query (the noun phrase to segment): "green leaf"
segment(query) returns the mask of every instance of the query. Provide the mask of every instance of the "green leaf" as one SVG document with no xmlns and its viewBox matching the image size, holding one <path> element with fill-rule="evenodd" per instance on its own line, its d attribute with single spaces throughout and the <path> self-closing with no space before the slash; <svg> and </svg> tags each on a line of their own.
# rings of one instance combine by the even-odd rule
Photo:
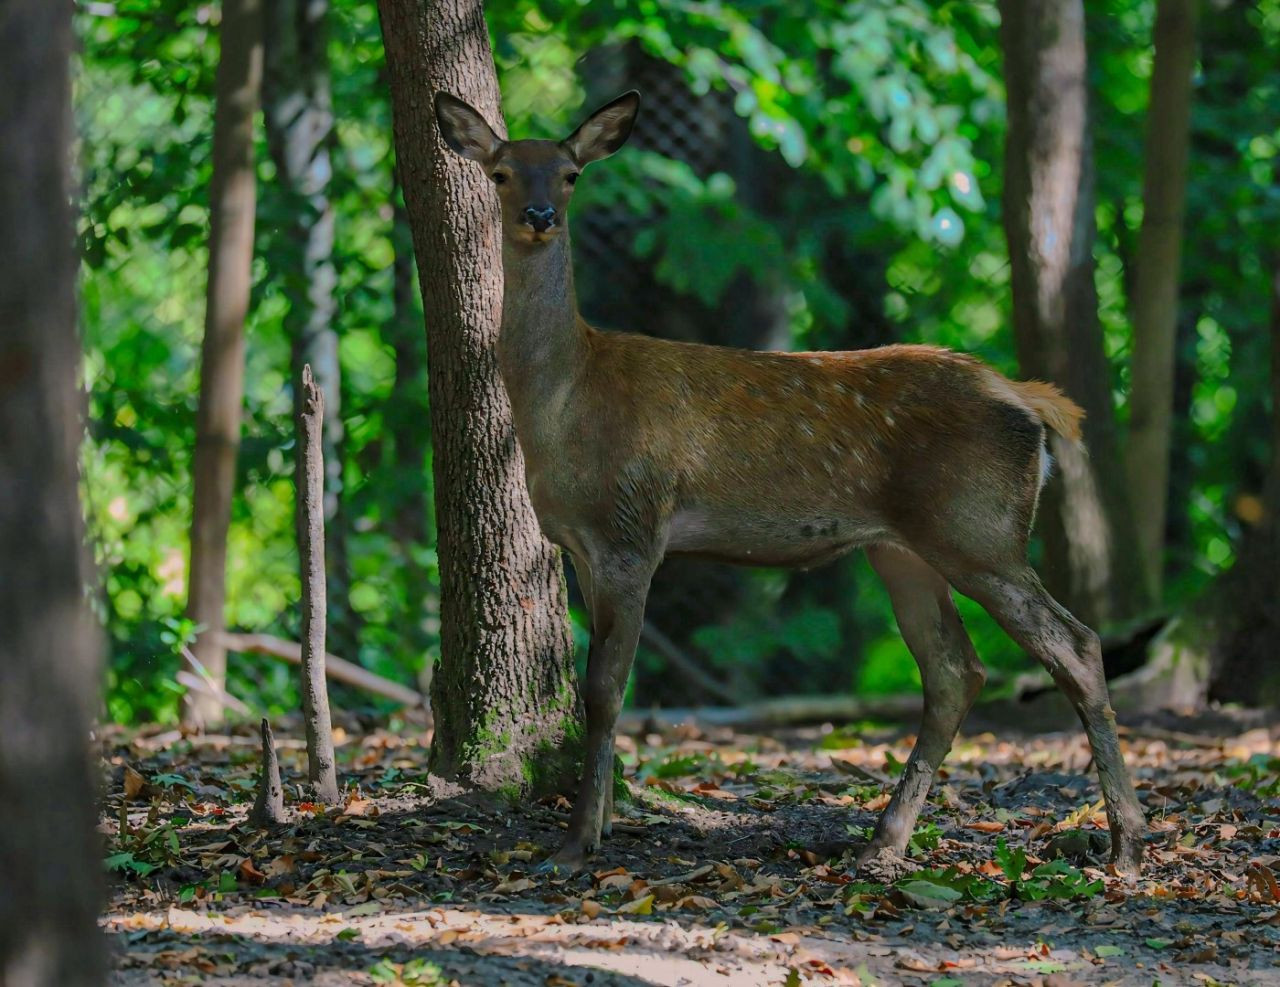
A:
<svg viewBox="0 0 1280 987">
<path fill-rule="evenodd" d="M 896 884 L 897 888 L 910 903 L 922 908 L 946 908 L 963 897 L 963 892 L 949 886 L 928 880 L 909 880 Z"/>
<path fill-rule="evenodd" d="M 1021 879 L 1026 869 L 1026 853 L 1021 847 L 1011 850 L 1008 846 L 1004 837 L 1000 837 L 997 841 L 997 847 L 995 853 L 995 860 L 1008 880 L 1015 882 Z"/>
</svg>

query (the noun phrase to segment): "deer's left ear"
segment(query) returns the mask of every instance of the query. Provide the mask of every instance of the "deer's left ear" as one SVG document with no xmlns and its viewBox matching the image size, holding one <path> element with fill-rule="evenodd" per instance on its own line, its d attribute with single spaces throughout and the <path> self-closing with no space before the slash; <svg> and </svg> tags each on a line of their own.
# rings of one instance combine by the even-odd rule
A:
<svg viewBox="0 0 1280 987">
<path fill-rule="evenodd" d="M 606 157 L 617 151 L 629 137 L 639 110 L 640 96 L 639 91 L 631 90 L 602 107 L 585 120 L 573 134 L 561 143 L 580 166 Z"/>
</svg>

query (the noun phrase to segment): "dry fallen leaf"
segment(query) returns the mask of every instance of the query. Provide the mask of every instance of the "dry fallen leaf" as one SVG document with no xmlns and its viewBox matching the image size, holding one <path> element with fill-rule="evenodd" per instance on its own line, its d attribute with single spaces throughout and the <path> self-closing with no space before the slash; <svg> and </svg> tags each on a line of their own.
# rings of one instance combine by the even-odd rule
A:
<svg viewBox="0 0 1280 987">
<path fill-rule="evenodd" d="M 146 778 L 139 772 L 126 764 L 124 770 L 123 787 L 125 798 L 131 800 L 137 798 L 147 787 Z"/>
</svg>

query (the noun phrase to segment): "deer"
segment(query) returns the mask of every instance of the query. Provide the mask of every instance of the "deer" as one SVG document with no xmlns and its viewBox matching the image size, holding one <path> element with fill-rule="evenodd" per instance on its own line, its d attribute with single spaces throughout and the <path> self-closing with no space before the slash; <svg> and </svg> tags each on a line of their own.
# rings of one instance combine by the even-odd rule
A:
<svg viewBox="0 0 1280 987">
<path fill-rule="evenodd" d="M 936 773 L 985 681 L 985 670 L 955 608 L 953 590 L 982 605 L 1023 650 L 1045 666 L 1084 724 L 1105 803 L 1115 871 L 1135 875 L 1141 868 L 1146 822 L 1123 759 L 1103 669 L 1099 637 L 1047 593 L 1026 557 L 1040 492 L 1050 473 L 1047 431 L 1078 444 L 1083 411 L 1050 383 L 1013 381 L 972 356 L 929 345 L 890 345 L 854 351 L 764 353 L 592 328 L 577 311 L 567 212 L 581 172 L 625 145 L 639 112 L 640 94 L 633 90 L 600 107 L 564 140 L 501 139 L 477 109 L 443 90 L 433 100 L 438 132 L 446 147 L 482 169 L 495 188 L 500 210 L 504 293 L 497 348 L 498 370 L 508 393 L 529 496 L 543 535 L 571 557 L 589 619 L 590 641 L 583 693 L 586 727 L 584 768 L 563 845 L 541 865 L 542 872 L 580 871 L 612 831 L 614 737 L 652 578 L 665 556 L 688 556 L 747 566 L 814 567 L 862 547 L 887 588 L 897 624 L 922 678 L 923 713 L 913 751 L 868 844 L 855 856 L 853 871 L 899 867 Z"/>
</svg>

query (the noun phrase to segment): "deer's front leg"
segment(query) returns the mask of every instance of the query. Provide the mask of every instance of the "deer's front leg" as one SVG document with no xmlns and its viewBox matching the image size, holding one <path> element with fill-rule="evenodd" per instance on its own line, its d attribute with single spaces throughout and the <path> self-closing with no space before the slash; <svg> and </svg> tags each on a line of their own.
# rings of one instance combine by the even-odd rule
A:
<svg viewBox="0 0 1280 987">
<path fill-rule="evenodd" d="M 547 863 L 548 869 L 576 871 L 583 867 L 588 856 L 597 849 L 613 782 L 612 772 L 616 724 L 640 633 L 652 566 L 621 558 L 591 565 L 592 635 L 584 694 L 587 723 L 586 747 L 582 779 L 571 817 L 565 843 Z"/>
</svg>

